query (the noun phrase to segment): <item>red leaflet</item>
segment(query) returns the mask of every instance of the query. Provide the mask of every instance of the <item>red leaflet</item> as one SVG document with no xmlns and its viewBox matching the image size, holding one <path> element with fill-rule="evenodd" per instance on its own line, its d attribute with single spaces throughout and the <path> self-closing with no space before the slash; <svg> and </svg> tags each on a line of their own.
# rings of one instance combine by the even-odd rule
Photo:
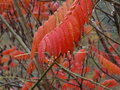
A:
<svg viewBox="0 0 120 90">
<path fill-rule="evenodd" d="M 35 5 L 34 9 L 32 15 L 33 13 L 34 18 L 38 18 L 39 8 L 39 6 Z"/>
<path fill-rule="evenodd" d="M 74 5 L 71 6 L 69 11 L 72 12 L 73 12 L 76 6 Z"/>
<path fill-rule="evenodd" d="M 49 31 L 50 28 L 49 23 L 48 21 L 45 21 L 43 25 L 43 29 L 46 36 L 47 32 L 48 34 L 50 30 Z M 48 27 L 49 27 L 49 28 L 48 28 Z"/>
<path fill-rule="evenodd" d="M 75 10 L 75 11 L 79 16 L 79 20 L 80 20 L 82 25 L 86 24 L 85 23 L 85 16 L 84 15 L 80 4 L 77 4 Z"/>
<path fill-rule="evenodd" d="M 112 87 L 114 87 L 118 85 L 118 83 L 113 79 L 109 79 L 111 80 L 106 80 L 100 84 L 103 85 L 109 88 Z M 98 90 L 104 90 L 102 87 L 98 87 Z"/>
<path fill-rule="evenodd" d="M 61 22 L 64 18 L 63 10 L 62 9 L 64 8 L 60 7 L 59 7 L 57 11 L 58 13 L 59 22 L 60 20 Z"/>
<path fill-rule="evenodd" d="M 84 35 L 84 25 L 86 21 L 85 20 L 85 16 L 81 13 L 83 13 L 81 6 L 78 4 L 77 4 L 75 9 L 74 12 L 76 12 L 78 14 L 79 20 L 78 18 L 80 25 L 80 31 L 81 29 L 80 35 Z"/>
<path fill-rule="evenodd" d="M 80 49 L 75 55 L 75 61 L 76 61 L 81 65 L 84 61 L 86 57 L 86 50 L 84 49 Z"/>
<path fill-rule="evenodd" d="M 106 75 L 105 73 L 102 73 L 101 76 L 102 79 L 104 79 Z"/>
<path fill-rule="evenodd" d="M 44 39 L 43 39 L 39 45 L 38 51 L 39 61 L 42 66 L 43 61 L 42 63 L 42 60 L 44 58 L 44 54 L 46 47 L 46 43 Z"/>
<path fill-rule="evenodd" d="M 101 76 L 100 75 L 100 71 L 96 69 L 94 71 L 93 79 L 94 81 L 98 81 L 98 80 Z"/>
<path fill-rule="evenodd" d="M 74 17 L 74 20 L 76 20 L 76 25 L 77 25 L 76 27 L 77 27 L 76 29 L 73 29 L 75 33 L 76 31 L 77 35 L 78 35 L 78 41 L 80 38 L 81 37 L 81 31 L 82 31 L 81 29 L 82 29 L 83 26 L 80 19 L 81 19 L 79 14 L 77 13 L 76 9 L 77 7 L 72 11 L 72 14 L 71 14 L 73 17 L 71 17 L 72 18 Z M 73 27 L 74 27 L 74 24 L 73 24 Z M 72 21 L 71 23 L 73 23 Z M 70 20 L 68 19 L 68 20 Z M 77 28 L 79 28 L 77 29 Z"/>
<path fill-rule="evenodd" d="M 49 33 L 48 38 L 50 39 L 51 47 L 52 51 L 51 49 L 52 53 L 51 51 L 52 55 L 56 55 L 57 51 L 56 46 L 57 48 L 56 41 L 54 39 L 53 34 L 54 36 L 54 31 L 53 31 Z M 45 38 L 46 38 L 46 37 L 45 36 Z"/>
<path fill-rule="evenodd" d="M 115 74 L 120 75 L 120 68 L 105 58 L 101 55 L 97 55 L 97 57 L 99 60 L 99 61 L 104 67 L 105 68 L 110 72 L 113 74 Z"/>
<path fill-rule="evenodd" d="M 32 60 L 34 56 L 37 49 L 38 44 L 37 41 L 38 36 L 38 32 L 37 31 L 34 35 L 32 46 L 30 57 Z"/>
<path fill-rule="evenodd" d="M 67 24 L 70 35 L 71 41 L 74 42 L 74 31 L 72 25 L 67 17 L 66 24 Z"/>
<path fill-rule="evenodd" d="M 80 34 L 80 30 L 78 22 L 73 15 L 70 15 L 69 18 L 69 20 L 72 25 L 74 33 L 74 39 L 77 44 L 79 39 Z"/>
<path fill-rule="evenodd" d="M 55 30 L 54 35 L 54 39 L 56 42 L 57 48 L 56 46 L 57 50 L 56 56 L 58 56 L 61 52 L 61 39 L 60 39 L 58 34 L 57 31 L 58 30 Z"/>
<path fill-rule="evenodd" d="M 34 62 L 32 61 L 28 64 L 27 69 L 27 74 L 29 75 L 34 71 L 35 67 Z"/>
<path fill-rule="evenodd" d="M 119 65 L 120 63 L 120 58 L 116 55 L 112 55 L 117 62 Z"/>
<path fill-rule="evenodd" d="M 56 28 L 57 21 L 54 15 L 50 16 L 49 15 L 48 23 L 48 27 L 46 28 L 50 31 L 49 32 L 53 30 L 54 30 L 55 26 Z"/>
<path fill-rule="evenodd" d="M 55 72 L 56 77 L 57 77 L 61 79 L 67 79 L 67 77 L 65 73 L 61 70 L 57 72 Z"/>
<path fill-rule="evenodd" d="M 12 61 L 9 66 L 11 67 L 15 67 L 17 64 Z"/>
<path fill-rule="evenodd" d="M 38 33 L 37 31 L 34 35 L 32 46 L 30 57 L 32 60 L 34 56 L 36 51 L 37 51 L 38 47 L 38 46 L 40 42 L 43 38 L 45 34 L 43 30 L 43 27 L 42 26 L 38 28 Z"/>
<path fill-rule="evenodd" d="M 115 48 L 116 49 L 119 45 L 115 43 L 111 47 L 109 47 L 110 52 L 114 52 L 114 49 L 113 48 Z M 112 48 L 112 47 L 114 47 Z"/>
<path fill-rule="evenodd" d="M 53 34 L 54 41 L 57 41 L 55 42 L 56 48 L 56 50 L 54 51 L 56 51 L 54 55 L 54 56 L 58 56 L 59 55 L 61 50 L 60 51 L 61 46 L 59 45 L 60 43 L 58 41 L 59 39 L 56 31 L 54 31 Z"/>
<path fill-rule="evenodd" d="M 82 25 L 83 27 L 83 21 L 82 20 L 83 16 L 81 16 L 80 11 L 81 11 L 78 6 L 80 4 L 77 4 L 75 8 L 72 12 L 72 15 L 75 17 L 79 24 L 79 27 L 77 28 L 81 28 Z M 79 10 L 79 11 L 78 12 L 78 10 Z"/>
<path fill-rule="evenodd" d="M 49 53 L 52 57 L 52 45 L 48 36 L 50 35 L 48 34 L 47 34 L 45 39 L 46 45 L 46 51 L 49 52 Z"/>
<path fill-rule="evenodd" d="M 24 0 L 25 6 L 27 6 L 28 7 L 30 3 L 30 0 Z"/>
<path fill-rule="evenodd" d="M 90 71 L 90 67 L 84 67 L 84 69 L 82 68 L 80 64 L 75 62 L 74 64 L 72 63 L 73 64 L 71 68 L 71 71 L 79 74 L 84 73 L 86 74 L 87 73 Z M 77 68 L 77 69 L 76 70 L 76 68 Z"/>
<path fill-rule="evenodd" d="M 24 60 L 25 60 L 29 58 L 28 54 L 25 54 L 24 52 L 17 50 L 16 50 L 11 53 L 10 54 L 10 55 L 12 59 L 16 59 L 21 60 L 19 59 Z"/>
<path fill-rule="evenodd" d="M 33 84 L 33 82 L 26 82 L 23 86 L 21 90 L 29 90 L 29 88 L 31 88 Z"/>
<path fill-rule="evenodd" d="M 95 52 L 96 53 L 100 54 L 105 57 L 107 58 L 105 59 L 109 59 L 109 58 L 108 54 L 100 50 L 99 50 L 96 48 L 95 47 L 93 44 L 91 47 L 91 50 Z"/>
<path fill-rule="evenodd" d="M 64 32 L 64 37 L 66 42 L 66 46 L 67 52 L 69 50 L 73 50 L 73 42 L 71 38 L 72 38 L 70 35 L 68 28 L 68 26 L 66 22 L 63 22 L 60 27 L 62 28 L 62 32 Z"/>
<path fill-rule="evenodd" d="M 19 50 L 16 50 L 16 47 L 12 47 L 11 49 L 8 49 L 2 52 L 3 55 L 8 55 L 13 59 L 18 59 L 21 60 L 19 59 L 25 60 L 29 58 L 28 54 L 26 54 L 23 52 Z M 4 60 L 3 61 L 4 63 Z"/>
<path fill-rule="evenodd" d="M 48 9 L 49 8 L 45 5 L 40 5 L 40 12 L 46 12 Z"/>
<path fill-rule="evenodd" d="M 31 81 L 26 81 L 24 85 L 23 85 L 21 90 L 29 90 L 32 86 L 34 84 L 33 81 L 34 80 L 38 79 L 38 77 L 33 77 L 32 76 Z"/>
<path fill-rule="evenodd" d="M 92 0 L 87 0 L 87 9 L 89 10 L 89 14 L 91 18 L 92 13 L 92 9 L 93 5 L 92 4 Z"/>
<path fill-rule="evenodd" d="M 49 59 L 47 58 L 46 57 L 43 61 L 44 63 L 49 64 L 51 63 Z"/>
<path fill-rule="evenodd" d="M 41 20 L 48 20 L 49 16 L 49 13 L 45 12 L 41 12 L 40 19 Z"/>
<path fill-rule="evenodd" d="M 5 57 L 3 57 L 0 59 L 0 63 L 5 63 L 9 61 L 9 58 Z"/>
<path fill-rule="evenodd" d="M 25 60 L 29 59 L 29 55 L 24 53 L 20 53 L 22 54 L 19 54 L 13 57 L 16 59 L 19 60 Z"/>
<path fill-rule="evenodd" d="M 8 55 L 17 49 L 16 48 L 15 46 L 10 49 L 5 50 L 1 53 L 4 55 Z"/>
<path fill-rule="evenodd" d="M 67 68 L 67 66 L 68 68 L 70 63 L 68 61 L 64 61 L 66 62 L 63 62 L 63 66 Z"/>
<path fill-rule="evenodd" d="M 0 10 L 0 14 L 4 12 L 6 10 L 10 9 L 10 8 L 12 5 L 12 0 L 0 0 L 0 8 L 1 6 Z"/>
<path fill-rule="evenodd" d="M 94 89 L 95 88 L 95 84 L 92 83 L 88 81 L 84 80 L 83 83 L 83 84 L 89 88 L 90 89 Z"/>
<path fill-rule="evenodd" d="M 63 8 L 63 15 L 65 16 L 67 12 L 67 7 L 66 2 L 63 2 L 62 6 Z"/>
<path fill-rule="evenodd" d="M 55 31 L 58 37 L 58 41 L 57 39 L 58 43 L 58 47 L 60 48 L 60 53 L 64 53 L 65 52 L 64 47 L 65 47 L 63 35 L 61 32 L 61 28 L 57 27 L 55 30 L 57 31 Z"/>
<path fill-rule="evenodd" d="M 92 29 L 92 26 L 88 25 L 86 26 L 85 26 L 84 30 L 85 34 L 89 34 Z"/>
<path fill-rule="evenodd" d="M 85 18 L 86 23 L 88 23 L 88 15 L 87 4 L 86 0 L 80 0 L 80 4 L 83 12 L 83 14 Z"/>
<path fill-rule="evenodd" d="M 23 85 L 22 89 L 20 90 L 29 90 L 26 85 Z"/>
<path fill-rule="evenodd" d="M 70 89 L 76 90 L 80 90 L 78 85 L 74 80 L 70 80 L 69 83 L 64 83 L 62 86 L 62 90 L 72 90 Z"/>
<path fill-rule="evenodd" d="M 3 66 L 1 67 L 0 65 L 0 69 L 4 70 L 8 70 L 9 68 L 9 66 Z"/>
<path fill-rule="evenodd" d="M 66 4 L 68 9 L 69 9 L 74 0 L 66 0 Z"/>
<path fill-rule="evenodd" d="M 54 52 L 55 50 L 54 56 L 58 56 L 59 52 L 60 54 L 59 45 L 57 44 L 60 44 L 56 42 L 58 41 L 56 37 L 57 37 L 57 35 L 56 30 L 55 32 L 54 30 L 52 35 L 55 45 L 55 46 L 54 50 L 55 48 Z"/>
<path fill-rule="evenodd" d="M 62 28 L 60 27 L 59 26 L 59 31 L 58 32 L 60 35 L 62 47 L 61 46 L 62 50 L 62 54 L 67 52 L 67 51 L 68 46 L 67 48 L 68 44 L 66 41 L 65 35 Z"/>
</svg>

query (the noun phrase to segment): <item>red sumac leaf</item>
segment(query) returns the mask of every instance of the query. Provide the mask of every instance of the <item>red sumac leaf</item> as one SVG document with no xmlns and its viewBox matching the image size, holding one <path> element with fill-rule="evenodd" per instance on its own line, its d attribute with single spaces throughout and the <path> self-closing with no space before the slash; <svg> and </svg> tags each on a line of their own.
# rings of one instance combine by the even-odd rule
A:
<svg viewBox="0 0 120 90">
<path fill-rule="evenodd" d="M 5 50 L 1 53 L 4 55 L 8 55 L 17 49 L 16 48 L 15 46 L 10 49 Z"/>
<path fill-rule="evenodd" d="M 33 82 L 26 82 L 23 86 L 21 90 L 29 90 L 29 88 L 31 88 L 33 84 Z"/>
<path fill-rule="evenodd" d="M 118 44 L 114 43 L 113 45 L 109 47 L 110 52 L 114 52 L 115 50 L 113 48 L 117 49 L 116 48 L 118 47 Z M 112 48 L 112 46 L 113 46 L 113 47 Z"/>
<path fill-rule="evenodd" d="M 92 13 L 93 3 L 92 5 L 92 0 L 87 0 L 87 9 L 89 10 L 89 14 L 91 18 Z"/>
<path fill-rule="evenodd" d="M 46 43 L 44 39 L 43 39 L 39 45 L 38 51 L 39 61 L 40 65 L 42 65 L 42 60 L 44 57 L 44 53 L 46 49 Z"/>
<path fill-rule="evenodd" d="M 34 71 L 35 67 L 34 62 L 32 61 L 28 64 L 27 69 L 27 74 L 29 75 Z"/>
<path fill-rule="evenodd" d="M 75 54 L 75 58 L 76 62 L 79 62 L 77 63 L 82 64 L 84 61 L 86 57 L 86 50 L 85 49 L 81 49 Z"/>
<path fill-rule="evenodd" d="M 83 84 L 89 88 L 90 89 L 94 89 L 95 88 L 95 84 L 92 83 L 86 80 L 85 81 L 84 79 Z"/>
<path fill-rule="evenodd" d="M 120 68 L 119 67 L 108 60 L 101 55 L 97 55 L 97 57 L 99 60 L 99 61 L 104 67 L 105 68 L 110 72 L 113 74 L 115 74 L 120 75 Z"/>
<path fill-rule="evenodd" d="M 111 80 L 106 80 L 103 82 L 99 84 L 106 86 L 107 88 L 108 86 L 108 88 L 117 86 L 119 84 L 113 79 L 109 79 Z M 99 90 L 105 90 L 103 88 L 99 86 L 98 89 Z"/>
<path fill-rule="evenodd" d="M 5 63 L 9 61 L 9 58 L 5 57 L 3 57 L 0 59 L 0 63 Z"/>
<path fill-rule="evenodd" d="M 85 20 L 88 24 L 88 15 L 87 4 L 87 0 L 80 0 L 80 4 L 83 12 L 84 18 L 85 16 Z"/>
</svg>

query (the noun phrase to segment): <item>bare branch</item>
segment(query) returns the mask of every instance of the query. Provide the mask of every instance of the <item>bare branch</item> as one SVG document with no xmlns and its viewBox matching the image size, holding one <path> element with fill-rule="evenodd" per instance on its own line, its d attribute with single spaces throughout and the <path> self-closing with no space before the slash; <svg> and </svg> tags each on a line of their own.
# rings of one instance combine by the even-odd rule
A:
<svg viewBox="0 0 120 90">
<path fill-rule="evenodd" d="M 114 0 L 106 0 L 104 1 L 112 2 L 112 3 L 120 6 L 120 2 L 118 2 Z"/>
<path fill-rule="evenodd" d="M 31 42 L 32 38 L 30 34 L 30 32 L 27 27 L 26 25 L 26 21 L 23 15 L 19 5 L 18 2 L 18 0 L 13 0 L 14 4 L 15 7 L 17 12 L 20 19 L 20 22 L 24 31 L 25 37 L 26 35 L 27 41 L 30 43 L 27 45 L 31 45 L 30 40 Z"/>
<path fill-rule="evenodd" d="M 29 49 L 25 44 L 19 35 L 15 32 L 14 31 L 13 29 L 1 15 L 0 14 L 0 18 L 3 22 L 9 29 L 11 33 L 15 36 L 18 41 L 22 46 L 26 52 L 30 53 L 30 50 Z"/>
</svg>

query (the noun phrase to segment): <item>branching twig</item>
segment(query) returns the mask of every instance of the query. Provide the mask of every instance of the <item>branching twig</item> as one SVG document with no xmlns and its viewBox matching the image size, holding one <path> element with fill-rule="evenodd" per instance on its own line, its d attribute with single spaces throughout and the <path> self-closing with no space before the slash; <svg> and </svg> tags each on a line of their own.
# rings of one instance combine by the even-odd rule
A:
<svg viewBox="0 0 120 90">
<path fill-rule="evenodd" d="M 94 81 L 92 81 L 84 77 L 72 72 L 66 68 L 56 62 L 54 63 L 57 65 L 62 69 L 68 73 L 80 78 L 82 78 L 84 80 L 88 81 L 92 83 L 100 86 L 108 90 L 112 90 L 102 85 L 101 84 Z"/>
<path fill-rule="evenodd" d="M 106 0 L 104 1 L 112 2 L 112 3 L 120 6 L 120 3 L 114 0 Z"/>
<path fill-rule="evenodd" d="M 106 51 L 109 55 L 109 56 L 111 59 L 111 61 L 119 67 L 120 67 L 120 66 L 111 54 L 111 53 L 107 47 L 106 42 L 105 42 L 103 37 L 101 35 L 107 36 L 102 32 L 100 32 L 104 30 L 102 30 L 92 21 L 91 20 L 91 24 L 95 29 L 98 35 L 103 46 Z M 114 40 L 112 39 L 109 37 L 110 38 L 106 37 L 107 38 L 111 40 Z"/>
<path fill-rule="evenodd" d="M 21 10 L 19 4 L 18 5 L 18 0 L 13 0 L 14 4 L 15 7 L 17 12 L 20 19 L 20 22 L 24 31 L 24 35 L 25 34 L 27 39 L 29 43 L 28 45 L 31 45 L 31 43 L 30 43 L 32 39 L 32 38 L 28 29 L 26 25 L 26 22 Z"/>
<path fill-rule="evenodd" d="M 30 50 L 29 49 L 25 44 L 21 38 L 13 29 L 1 15 L 0 14 L 0 18 L 3 22 L 9 29 L 10 31 L 15 37 L 24 49 L 26 52 L 30 53 Z"/>
<path fill-rule="evenodd" d="M 90 23 L 95 29 L 96 30 L 107 38 L 113 42 L 119 45 L 120 45 L 120 43 L 116 41 L 104 34 L 101 30 L 94 22 L 95 21 L 89 21 L 92 23 Z"/>
<path fill-rule="evenodd" d="M 34 89 L 40 82 L 45 76 L 49 70 L 50 70 L 55 63 L 53 62 L 42 75 L 40 79 L 35 83 L 31 89 L 31 90 L 35 90 Z"/>
</svg>

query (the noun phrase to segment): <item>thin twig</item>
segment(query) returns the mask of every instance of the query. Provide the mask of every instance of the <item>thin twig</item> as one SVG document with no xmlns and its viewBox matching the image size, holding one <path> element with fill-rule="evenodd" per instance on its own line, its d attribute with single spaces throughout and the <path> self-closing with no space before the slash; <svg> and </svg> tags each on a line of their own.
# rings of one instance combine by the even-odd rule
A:
<svg viewBox="0 0 120 90">
<path fill-rule="evenodd" d="M 40 79 L 36 82 L 30 90 L 34 90 L 34 89 L 40 82 L 45 76 L 47 73 L 52 67 L 55 63 L 53 62 L 42 75 Z"/>
<path fill-rule="evenodd" d="M 116 41 L 104 34 L 100 28 L 96 25 L 94 21 L 91 20 L 90 23 L 95 29 L 93 30 L 96 30 L 107 38 L 113 42 L 119 45 L 120 45 L 120 43 Z"/>
<path fill-rule="evenodd" d="M 22 46 L 26 52 L 30 53 L 30 50 L 29 49 L 25 44 L 21 38 L 13 29 L 1 15 L 0 14 L 0 18 L 3 22 L 9 29 L 10 31 L 15 37 Z"/>
<path fill-rule="evenodd" d="M 92 83 L 100 86 L 108 90 L 112 90 L 111 89 L 104 86 L 99 83 L 98 83 L 94 81 L 92 81 L 84 77 L 72 72 L 66 68 L 56 62 L 54 63 L 57 65 L 62 69 L 68 73 L 80 78 L 82 78 L 84 80 L 88 81 Z"/>
<path fill-rule="evenodd" d="M 120 3 L 114 0 L 106 0 L 104 1 L 112 2 L 112 3 L 120 6 Z"/>
<path fill-rule="evenodd" d="M 19 5 L 18 2 L 18 0 L 13 0 L 14 4 L 15 7 L 17 12 L 20 19 L 20 22 L 22 27 L 24 31 L 25 37 L 26 35 L 26 38 L 29 43 L 28 45 L 31 45 L 31 43 L 30 43 L 32 39 L 31 34 L 30 36 L 30 31 L 28 29 L 26 25 L 26 21 L 23 15 Z"/>
<path fill-rule="evenodd" d="M 10 31 L 15 37 L 24 49 L 27 53 L 30 53 L 30 50 L 29 49 L 22 40 L 20 36 L 15 32 L 14 31 L 13 29 L 1 15 L 0 14 L 0 18 L 3 22 L 9 29 Z M 35 58 L 34 60 L 33 60 L 36 67 L 39 71 L 41 71 L 39 67 L 38 62 Z"/>
</svg>

